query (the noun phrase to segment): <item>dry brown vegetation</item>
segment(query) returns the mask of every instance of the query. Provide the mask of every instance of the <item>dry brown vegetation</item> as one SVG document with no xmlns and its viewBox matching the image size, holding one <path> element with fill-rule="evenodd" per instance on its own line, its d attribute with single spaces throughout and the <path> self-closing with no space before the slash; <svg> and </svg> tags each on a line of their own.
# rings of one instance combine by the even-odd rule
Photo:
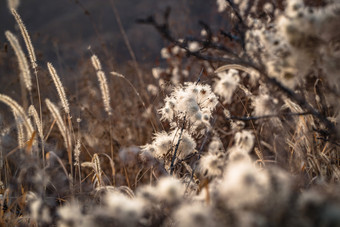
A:
<svg viewBox="0 0 340 227">
<path fill-rule="evenodd" d="M 29 33 L 20 17 L 20 8 L 16 1 L 9 1 L 10 10 L 19 28 L 19 32 L 5 31 L 8 48 L 0 53 L 0 67 L 19 76 L 0 95 L 0 190 L 1 200 L 0 225 L 6 226 L 340 226 L 339 178 L 340 174 L 339 137 L 339 99 L 340 52 L 339 47 L 340 1 L 275 1 L 217 0 L 217 9 L 228 26 L 218 29 L 200 20 L 201 30 L 198 36 L 176 37 L 169 22 L 170 8 L 163 13 L 163 17 L 150 16 L 136 21 L 143 26 L 152 26 L 169 44 L 159 52 L 167 65 L 163 67 L 157 65 L 149 69 L 138 64 L 121 23 L 121 31 L 133 60 L 123 73 L 116 70 L 111 61 L 105 58 L 108 50 L 95 50 L 89 47 L 89 56 L 79 64 L 78 76 L 66 81 L 57 67 L 36 57 Z M 118 12 L 113 4 L 113 10 L 119 22 Z"/>
</svg>

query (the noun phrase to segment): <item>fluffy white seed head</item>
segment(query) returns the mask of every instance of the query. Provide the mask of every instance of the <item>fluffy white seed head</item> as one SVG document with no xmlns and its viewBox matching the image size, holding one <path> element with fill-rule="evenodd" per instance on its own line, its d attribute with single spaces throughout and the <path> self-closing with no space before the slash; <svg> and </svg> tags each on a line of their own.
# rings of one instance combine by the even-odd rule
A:
<svg viewBox="0 0 340 227">
<path fill-rule="evenodd" d="M 52 221 L 52 217 L 51 216 L 50 211 L 46 205 L 44 204 L 42 200 L 32 193 L 31 192 L 28 196 L 27 201 L 29 208 L 30 213 L 30 217 L 34 220 L 39 223 L 49 223 Z"/>
<path fill-rule="evenodd" d="M 136 162 L 137 155 L 141 152 L 140 151 L 139 147 L 135 146 L 130 146 L 128 147 L 124 147 L 119 150 L 119 157 L 122 162 L 126 164 L 132 164 Z"/>
<path fill-rule="evenodd" d="M 194 152 L 194 150 L 196 147 L 196 143 L 193 137 L 185 130 L 183 130 L 182 134 L 180 139 L 181 139 L 179 144 L 177 153 L 177 157 L 181 158 L 181 159 Z M 170 137 L 174 142 L 176 145 L 179 139 L 181 129 L 177 129 L 179 128 L 175 129 L 170 133 Z"/>
<path fill-rule="evenodd" d="M 155 79 L 159 79 L 164 72 L 165 74 L 165 70 L 159 67 L 154 67 L 156 68 L 152 68 L 152 74 Z"/>
<path fill-rule="evenodd" d="M 171 56 L 169 52 L 168 48 L 162 48 L 161 51 L 161 57 L 165 59 L 172 57 Z"/>
<path fill-rule="evenodd" d="M 276 113 L 276 108 L 277 100 L 268 94 L 261 94 L 259 95 L 254 97 L 253 100 L 252 105 L 254 109 L 254 115 L 256 116 L 260 116 L 271 115 Z"/>
<path fill-rule="evenodd" d="M 189 42 L 188 45 L 188 49 L 192 52 L 200 51 L 198 50 L 201 48 L 198 42 Z"/>
<path fill-rule="evenodd" d="M 157 158 L 156 147 L 152 144 L 147 144 L 140 147 L 141 148 L 140 157 L 144 162 L 151 161 L 155 158 Z"/>
<path fill-rule="evenodd" d="M 155 150 L 154 152 L 155 156 L 155 157 L 160 158 L 164 156 L 172 147 L 172 143 L 173 139 L 172 137 L 167 134 L 169 133 L 163 132 L 159 132 L 155 134 L 152 145 Z"/>
<path fill-rule="evenodd" d="M 156 96 L 157 95 L 159 91 L 158 87 L 153 84 L 148 84 L 147 86 L 147 90 L 151 95 Z"/>
<path fill-rule="evenodd" d="M 200 227 L 211 226 L 215 226 L 214 219 L 214 217 L 210 208 L 210 207 L 204 205 L 200 203 L 193 203 L 195 204 L 187 203 L 183 203 L 175 213 L 174 215 L 174 219 L 176 222 L 176 226 L 179 227 L 186 227 L 191 226 Z"/>
<path fill-rule="evenodd" d="M 121 193 L 115 192 L 110 192 L 106 194 L 105 202 L 109 211 L 110 216 L 112 216 L 116 218 L 123 224 L 123 223 L 128 226 L 135 225 L 142 216 L 143 215 L 144 205 L 143 201 L 139 199 L 133 199 L 129 198 Z"/>
<path fill-rule="evenodd" d="M 204 119 L 201 118 L 205 116 L 205 120 L 207 123 L 210 118 L 212 112 L 215 108 L 218 103 L 218 99 L 212 91 L 209 85 L 204 85 L 192 83 L 185 83 L 184 86 L 176 86 L 170 96 L 165 98 L 165 105 L 158 111 L 162 115 L 161 120 L 167 120 L 172 121 L 175 119 L 184 119 L 189 120 L 194 130 L 198 125 L 202 124 Z"/>
<path fill-rule="evenodd" d="M 217 74 L 219 78 L 220 79 L 217 79 L 215 83 L 214 92 L 224 98 L 226 103 L 230 103 L 232 98 L 232 96 L 237 87 L 239 83 L 239 74 L 237 70 L 230 69 L 228 72 L 221 72 Z"/>
<path fill-rule="evenodd" d="M 171 177 L 165 177 L 161 179 L 160 179 L 157 185 L 156 189 L 158 193 L 158 199 L 161 201 L 166 203 L 170 205 L 178 203 L 183 197 L 185 191 L 185 187 L 180 181 L 175 178 Z"/>
<path fill-rule="evenodd" d="M 233 163 L 240 162 L 244 162 L 251 163 L 252 161 L 250 156 L 249 153 L 246 152 L 238 147 L 235 146 L 231 148 L 228 151 L 229 156 L 228 157 L 228 162 L 235 162 Z"/>
<path fill-rule="evenodd" d="M 145 185 L 138 187 L 136 194 L 137 198 L 140 199 L 146 203 L 153 204 L 157 203 L 158 192 L 157 191 L 155 186 L 148 185 Z"/>
<path fill-rule="evenodd" d="M 86 220 L 81 210 L 81 205 L 75 202 L 72 202 L 74 203 L 63 205 L 65 206 L 60 206 L 57 211 L 59 215 L 60 219 L 58 221 L 58 226 L 65 227 L 69 226 L 69 223 L 73 223 L 76 226 L 85 226 Z"/>
<path fill-rule="evenodd" d="M 219 189 L 219 192 L 222 197 L 226 199 L 228 205 L 233 208 L 256 207 L 267 196 L 270 191 L 270 185 L 269 178 L 267 172 L 257 170 L 251 163 L 243 162 L 237 162 L 229 164 L 222 182 Z"/>
<path fill-rule="evenodd" d="M 224 157 L 219 155 L 208 153 L 204 155 L 203 155 L 200 160 L 199 163 L 199 170 L 201 174 L 205 177 L 210 177 L 221 176 L 223 172 L 225 162 L 224 161 Z"/>
<path fill-rule="evenodd" d="M 225 151 L 222 143 L 220 139 L 216 136 L 215 135 L 212 139 L 212 140 L 209 145 L 208 150 L 209 153 L 217 155 L 218 154 L 224 153 Z"/>
<path fill-rule="evenodd" d="M 254 136 L 251 131 L 246 130 L 242 130 L 244 131 L 238 132 L 236 133 L 235 138 L 235 146 L 239 148 L 239 149 L 244 151 L 248 153 L 251 151 L 254 145 Z"/>
<path fill-rule="evenodd" d="M 223 0 L 217 0 L 216 3 L 217 1 L 218 11 L 220 13 L 226 10 L 228 5 L 227 6 L 227 1 Z"/>
<path fill-rule="evenodd" d="M 274 7 L 272 3 L 268 2 L 264 4 L 263 7 L 264 12 L 269 13 L 273 13 L 274 9 Z"/>
</svg>

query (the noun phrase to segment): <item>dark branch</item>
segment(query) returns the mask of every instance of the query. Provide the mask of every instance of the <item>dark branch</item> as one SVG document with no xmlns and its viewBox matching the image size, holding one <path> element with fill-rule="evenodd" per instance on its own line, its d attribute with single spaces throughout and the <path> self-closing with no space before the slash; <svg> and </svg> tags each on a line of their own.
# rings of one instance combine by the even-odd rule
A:
<svg viewBox="0 0 340 227">
<path fill-rule="evenodd" d="M 221 44 L 212 42 L 208 39 L 204 40 L 192 37 L 187 37 L 184 42 L 180 42 L 175 38 L 171 34 L 168 23 L 166 22 L 162 24 L 156 22 L 153 16 L 150 16 L 145 19 L 138 19 L 136 23 L 151 25 L 167 40 L 171 43 L 185 50 L 186 50 L 187 54 L 195 57 L 201 60 L 211 61 L 216 62 L 223 62 L 231 64 L 242 64 L 241 60 L 236 53 L 235 53 L 230 49 Z M 195 41 L 199 43 L 206 49 L 214 49 L 219 50 L 224 52 L 234 59 L 229 58 L 210 56 L 212 55 L 204 55 L 197 51 L 190 51 L 187 45 L 187 41 Z"/>
<path fill-rule="evenodd" d="M 223 49 L 219 44 L 211 43 L 205 43 L 209 48 L 222 50 L 233 57 L 218 57 L 210 55 L 202 54 L 201 52 L 197 51 L 194 52 L 189 50 L 185 42 L 180 42 L 172 36 L 170 30 L 169 26 L 167 22 L 160 24 L 156 22 L 153 16 L 149 16 L 149 17 L 145 19 L 141 19 L 137 20 L 138 23 L 147 24 L 151 25 L 167 40 L 173 44 L 178 46 L 182 48 L 186 51 L 189 56 L 193 56 L 198 59 L 207 61 L 212 62 L 217 62 L 225 64 L 233 64 L 242 66 L 248 69 L 254 70 L 258 72 L 263 79 L 277 88 L 289 98 L 295 102 L 301 107 L 309 113 L 314 116 L 322 122 L 326 127 L 331 135 L 334 135 L 333 139 L 337 139 L 337 133 L 334 124 L 330 121 L 322 114 L 313 107 L 307 102 L 303 96 L 297 94 L 293 91 L 282 84 L 274 78 L 269 76 L 266 72 L 265 67 L 256 65 L 250 61 L 243 58 L 239 57 L 234 53 L 228 49 Z M 231 5 L 235 12 L 236 16 L 238 15 L 240 22 L 243 22 L 242 17 L 238 14 L 234 4 L 232 1 L 228 1 Z M 191 38 L 191 40 L 200 41 L 197 39 Z M 200 40 L 203 44 L 205 41 Z"/>
<path fill-rule="evenodd" d="M 247 121 L 263 119 L 270 118 L 278 118 L 290 116 L 298 116 L 309 115 L 313 115 L 309 112 L 305 112 L 301 113 L 295 113 L 277 114 L 268 115 L 256 116 L 250 116 L 248 117 L 244 116 L 240 117 L 236 116 L 232 116 L 224 119 L 228 120 L 232 120 Z"/>
</svg>

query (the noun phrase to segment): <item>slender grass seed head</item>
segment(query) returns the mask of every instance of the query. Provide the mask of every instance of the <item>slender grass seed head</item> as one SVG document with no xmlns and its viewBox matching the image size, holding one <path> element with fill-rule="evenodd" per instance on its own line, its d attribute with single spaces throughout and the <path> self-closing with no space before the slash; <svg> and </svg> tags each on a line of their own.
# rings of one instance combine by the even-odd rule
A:
<svg viewBox="0 0 340 227">
<path fill-rule="evenodd" d="M 51 63 L 47 63 L 48 69 L 52 78 L 58 93 L 60 100 L 62 104 L 63 109 L 65 112 L 65 113 L 69 114 L 70 112 L 68 100 L 66 97 L 66 94 L 63 86 L 57 73 L 55 69 Z"/>
<path fill-rule="evenodd" d="M 20 0 L 7 0 L 8 6 L 9 9 L 13 9 L 17 10 L 17 9 L 20 5 Z"/>
<path fill-rule="evenodd" d="M 15 35 L 10 32 L 11 31 L 6 31 L 5 34 L 7 39 L 10 43 L 15 52 L 16 56 L 18 60 L 20 70 L 21 74 L 20 75 L 20 79 L 22 80 L 28 91 L 31 91 L 32 87 L 31 76 L 30 70 L 28 65 L 26 57 Z"/>
<path fill-rule="evenodd" d="M 23 22 L 20 16 L 17 12 L 15 8 L 14 6 L 14 8 L 10 8 L 11 12 L 15 19 L 18 25 L 25 43 L 26 45 L 27 50 L 29 54 L 29 56 L 31 63 L 33 69 L 36 70 L 37 66 L 38 66 L 36 62 L 37 62 L 35 52 L 32 44 L 31 39 Z M 15 4 L 14 5 L 15 7 Z"/>
</svg>

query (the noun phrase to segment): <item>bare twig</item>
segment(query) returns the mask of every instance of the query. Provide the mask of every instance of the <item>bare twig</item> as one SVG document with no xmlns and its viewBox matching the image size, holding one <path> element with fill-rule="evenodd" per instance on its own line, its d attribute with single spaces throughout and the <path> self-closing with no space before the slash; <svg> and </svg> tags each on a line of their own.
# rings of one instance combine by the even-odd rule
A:
<svg viewBox="0 0 340 227">
<path fill-rule="evenodd" d="M 268 118 L 277 118 L 289 116 L 298 116 L 307 115 L 311 115 L 311 113 L 309 112 L 304 112 L 300 113 L 292 113 L 278 114 L 274 114 L 258 116 L 248 116 L 250 117 L 244 116 L 240 116 L 242 117 L 236 116 L 231 116 L 227 118 L 224 119 L 228 120 L 232 120 L 247 121 L 263 119 Z"/>
<path fill-rule="evenodd" d="M 170 175 L 172 175 L 174 170 L 174 163 L 176 159 L 176 155 L 181 141 L 181 139 L 184 129 L 186 121 L 186 116 L 184 116 L 184 120 L 183 123 L 179 136 L 175 149 L 171 162 L 170 169 Z"/>
<path fill-rule="evenodd" d="M 187 40 L 191 41 L 195 41 L 201 43 L 205 48 L 216 49 L 223 51 L 227 54 L 231 56 L 236 59 L 225 58 L 223 57 L 217 57 L 208 55 L 204 55 L 202 54 L 198 51 L 191 51 L 187 46 L 186 42 L 181 42 L 172 36 L 169 27 L 168 23 L 166 22 L 162 24 L 156 22 L 153 16 L 150 16 L 145 19 L 139 19 L 138 18 L 137 23 L 152 25 L 163 37 L 164 38 L 175 45 L 178 46 L 183 49 L 186 50 L 187 54 L 195 57 L 201 60 L 204 60 L 218 62 L 224 62 L 230 64 L 236 63 L 237 64 L 244 64 L 243 60 L 238 57 L 232 50 L 220 44 L 213 43 L 206 40 L 205 41 L 200 39 L 192 38 L 187 38 Z"/>
<path fill-rule="evenodd" d="M 297 94 L 293 91 L 282 84 L 274 78 L 269 76 L 263 66 L 258 66 L 250 61 L 236 56 L 232 58 L 224 57 L 219 57 L 201 54 L 199 51 L 194 52 L 189 50 L 187 46 L 184 42 L 180 42 L 172 36 L 167 22 L 160 24 L 156 22 L 153 16 L 149 16 L 148 18 L 138 20 L 137 22 L 145 24 L 149 24 L 155 27 L 158 32 L 166 39 L 172 43 L 186 50 L 189 56 L 193 56 L 201 60 L 204 60 L 212 62 L 218 62 L 226 64 L 231 66 L 230 68 L 237 66 L 237 70 L 242 70 L 246 72 L 253 71 L 259 74 L 263 79 L 277 88 L 283 93 L 312 115 L 319 119 L 327 128 L 331 134 L 336 135 L 336 131 L 333 123 L 331 122 L 323 115 L 309 104 L 302 96 Z M 231 0 L 227 2 L 232 3 Z M 242 17 L 239 18 L 241 21 Z M 337 136 L 333 137 L 336 138 Z"/>
</svg>

